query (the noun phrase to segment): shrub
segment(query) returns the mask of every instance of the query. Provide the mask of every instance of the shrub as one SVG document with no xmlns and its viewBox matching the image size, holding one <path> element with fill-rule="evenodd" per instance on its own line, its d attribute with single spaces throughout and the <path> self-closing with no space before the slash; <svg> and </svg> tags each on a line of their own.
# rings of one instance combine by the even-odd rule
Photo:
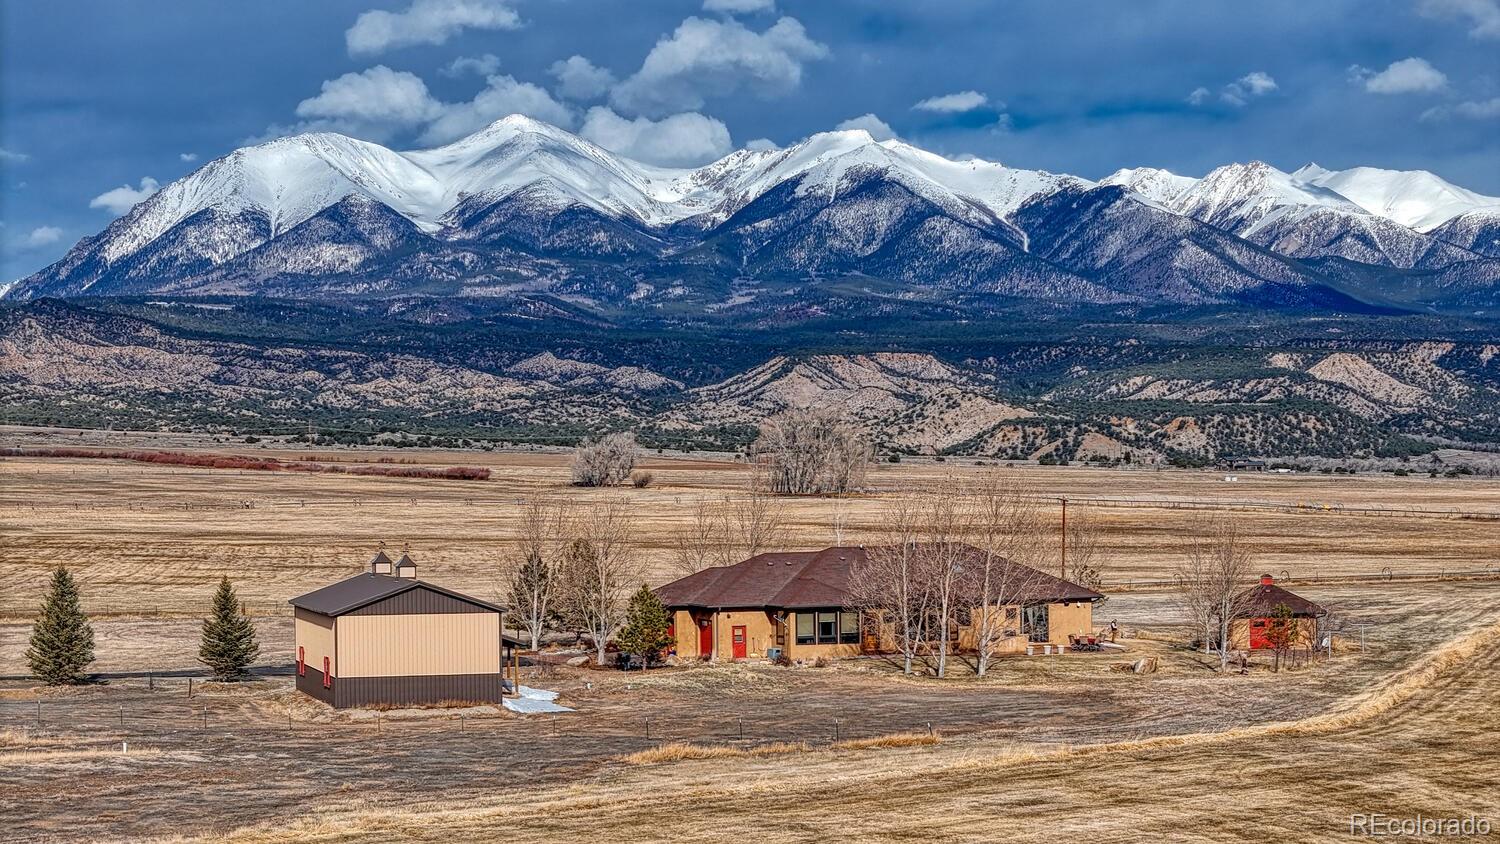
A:
<svg viewBox="0 0 1500 844">
<path fill-rule="evenodd" d="M 634 468 L 638 448 L 635 435 L 629 432 L 620 432 L 607 435 L 597 440 L 585 439 L 576 448 L 572 461 L 572 481 L 575 485 L 595 487 L 616 485 L 629 478 Z"/>
<path fill-rule="evenodd" d="M 633 486 L 637 488 L 645 488 L 651 485 L 654 480 L 654 476 L 651 472 L 645 471 L 637 471 L 632 474 L 630 479 Z"/>
</svg>

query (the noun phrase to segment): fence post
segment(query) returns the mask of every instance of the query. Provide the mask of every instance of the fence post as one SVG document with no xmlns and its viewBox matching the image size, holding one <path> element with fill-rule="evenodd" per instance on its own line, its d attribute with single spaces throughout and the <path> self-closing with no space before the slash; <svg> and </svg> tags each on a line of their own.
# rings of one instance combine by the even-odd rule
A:
<svg viewBox="0 0 1500 844">
<path fill-rule="evenodd" d="M 189 677 L 188 680 L 187 692 L 187 696 L 190 700 L 193 695 L 193 678 Z"/>
<path fill-rule="evenodd" d="M 738 736 L 740 741 L 743 741 L 744 737 L 743 722 L 743 718 L 738 716 L 737 720 L 738 726 Z"/>
<path fill-rule="evenodd" d="M 119 719 L 119 725 L 123 731 L 124 723 L 123 704 L 120 704 L 118 709 Z"/>
<path fill-rule="evenodd" d="M 42 721 L 42 703 L 40 697 L 36 701 L 36 719 L 38 724 L 40 725 Z"/>
<path fill-rule="evenodd" d="M 645 737 L 648 742 L 651 739 L 650 726 L 650 719 L 648 716 L 645 720 Z"/>
<path fill-rule="evenodd" d="M 840 723 L 838 719 L 834 719 L 833 726 L 834 724 L 833 736 L 833 740 L 835 743 L 839 741 L 839 731 Z"/>
</svg>

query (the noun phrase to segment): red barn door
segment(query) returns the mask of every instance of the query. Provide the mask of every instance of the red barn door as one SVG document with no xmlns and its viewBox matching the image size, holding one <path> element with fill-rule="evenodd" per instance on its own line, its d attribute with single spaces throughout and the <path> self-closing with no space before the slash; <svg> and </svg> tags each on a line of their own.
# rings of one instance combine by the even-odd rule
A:
<svg viewBox="0 0 1500 844">
<path fill-rule="evenodd" d="M 1271 619 L 1264 617 L 1250 619 L 1249 626 L 1249 649 L 1273 649 L 1274 645 L 1266 634 L 1270 628 Z"/>
</svg>

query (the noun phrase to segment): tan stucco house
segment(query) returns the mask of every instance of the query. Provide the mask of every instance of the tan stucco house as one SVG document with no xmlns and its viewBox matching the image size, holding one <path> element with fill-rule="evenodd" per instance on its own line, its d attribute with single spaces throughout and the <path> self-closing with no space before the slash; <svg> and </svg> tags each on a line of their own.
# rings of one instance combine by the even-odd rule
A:
<svg viewBox="0 0 1500 844">
<path fill-rule="evenodd" d="M 706 569 L 659 587 L 655 591 L 673 616 L 673 646 L 677 657 L 732 660 L 766 658 L 779 651 L 792 660 L 837 657 L 892 650 L 888 627 L 884 632 L 878 619 L 851 606 L 850 571 L 878 549 L 861 546 L 833 546 L 820 551 L 763 553 L 733 565 Z M 1085 587 L 1003 559 L 1003 579 L 1012 585 L 1008 606 L 1004 606 L 1006 635 L 994 647 L 998 653 L 1025 653 L 1028 643 L 1068 644 L 1070 635 L 1084 636 L 1092 633 L 1092 605 L 1104 596 Z M 959 649 L 973 648 L 972 635 L 966 625 L 949 632 Z M 964 546 L 967 554 L 980 555 L 980 549 Z"/>
<path fill-rule="evenodd" d="M 368 571 L 292 599 L 295 621 L 296 689 L 336 708 L 452 702 L 500 702 L 507 689 L 504 673 L 513 651 L 521 643 L 501 631 L 502 608 L 416 578 L 416 565 L 405 553 L 394 563 L 381 551 L 370 562 Z"/>
</svg>

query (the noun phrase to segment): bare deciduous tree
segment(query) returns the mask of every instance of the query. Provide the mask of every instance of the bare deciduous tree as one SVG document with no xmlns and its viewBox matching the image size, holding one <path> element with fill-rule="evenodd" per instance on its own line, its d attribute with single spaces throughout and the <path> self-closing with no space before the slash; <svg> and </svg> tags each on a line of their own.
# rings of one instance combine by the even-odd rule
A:
<svg viewBox="0 0 1500 844">
<path fill-rule="evenodd" d="M 561 506 L 538 499 L 532 499 L 525 504 L 519 529 L 519 566 L 510 588 L 509 600 L 511 620 L 529 635 L 532 650 L 539 649 L 543 634 L 555 611 L 554 594 L 558 585 L 557 570 L 562 551 L 564 528 Z"/>
<path fill-rule="evenodd" d="M 1034 586 L 1045 555 L 1045 524 L 1034 489 L 1019 478 L 995 472 L 978 480 L 970 491 L 976 513 L 975 543 L 982 551 L 979 570 L 971 582 L 971 598 L 975 606 L 972 623 L 976 652 L 976 674 L 984 676 L 992 664 L 996 646 L 1002 639 L 1019 632 L 1019 617 L 1012 621 L 1008 608 L 1018 607 L 1024 597 Z"/>
<path fill-rule="evenodd" d="M 1112 564 L 1112 554 L 1102 541 L 1103 532 L 1101 523 L 1097 516 L 1085 510 L 1069 521 L 1065 537 L 1069 579 L 1096 592 L 1103 592 L 1104 574 Z M 1107 597 L 1096 602 L 1094 606 L 1096 611 L 1107 601 Z"/>
<path fill-rule="evenodd" d="M 1220 672 L 1227 670 L 1231 648 L 1230 638 L 1234 621 L 1243 616 L 1249 605 L 1253 575 L 1253 558 L 1234 521 L 1226 517 L 1219 516 L 1201 521 L 1194 530 L 1185 559 L 1176 572 L 1182 590 L 1180 599 L 1185 613 L 1203 633 L 1205 652 L 1218 651 Z"/>
<path fill-rule="evenodd" d="M 771 492 L 790 494 L 838 493 L 853 490 L 862 483 L 873 453 L 870 444 L 851 426 L 841 421 L 830 409 L 793 409 L 763 423 L 751 451 L 766 471 L 766 481 Z"/>
<path fill-rule="evenodd" d="M 597 440 L 585 439 L 576 447 L 572 460 L 572 481 L 575 485 L 596 487 L 617 485 L 629 478 L 633 470 L 639 449 L 634 434 L 629 432 L 617 432 L 603 437 Z"/>
<path fill-rule="evenodd" d="M 575 526 L 576 538 L 568 545 L 561 564 L 561 588 L 559 598 L 568 617 L 593 637 L 597 664 L 603 665 L 607 646 L 625 622 L 625 596 L 621 592 L 638 579 L 635 575 L 630 514 L 619 501 L 593 505 Z"/>
<path fill-rule="evenodd" d="M 903 657 L 903 674 L 911 674 L 915 660 L 925 646 L 932 602 L 932 594 L 923 572 L 918 547 L 920 524 L 918 509 L 910 500 L 899 500 L 891 506 L 885 519 L 890 531 L 890 543 L 872 548 L 850 573 L 851 603 L 870 617 L 874 617 L 882 627 L 889 627 L 891 639 Z"/>
<path fill-rule="evenodd" d="M 674 561 L 676 568 L 685 575 L 713 566 L 725 566 L 783 545 L 786 531 L 784 510 L 777 498 L 759 487 L 753 485 L 747 493 L 736 496 L 727 496 L 716 502 L 702 499 L 696 503 L 686 522 L 674 531 L 675 548 Z"/>
<path fill-rule="evenodd" d="M 723 511 L 710 499 L 698 499 L 684 522 L 673 530 L 673 562 L 675 568 L 683 577 L 719 564 L 722 552 L 722 543 L 726 532 Z"/>
</svg>

